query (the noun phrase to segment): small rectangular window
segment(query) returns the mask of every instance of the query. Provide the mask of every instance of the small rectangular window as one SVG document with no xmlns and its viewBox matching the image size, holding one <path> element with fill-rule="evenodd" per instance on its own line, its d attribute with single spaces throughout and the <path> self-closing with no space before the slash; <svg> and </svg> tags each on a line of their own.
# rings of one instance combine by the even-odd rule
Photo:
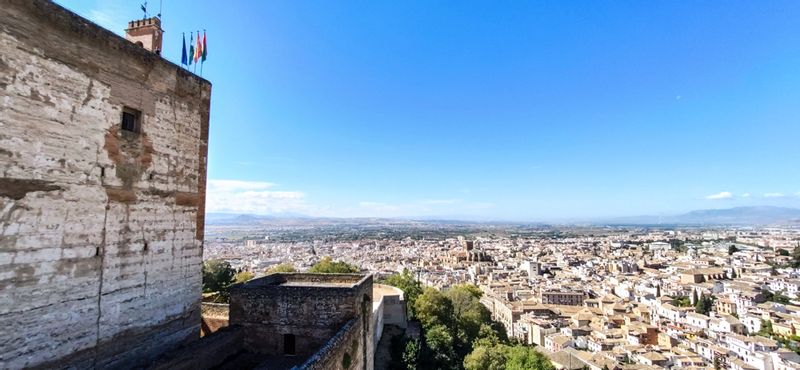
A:
<svg viewBox="0 0 800 370">
<path fill-rule="evenodd" d="M 284 354 L 287 355 L 295 355 L 295 335 L 291 334 L 284 334 Z"/>
<path fill-rule="evenodd" d="M 141 112 L 137 110 L 125 107 L 122 112 L 122 117 L 121 128 L 126 131 L 133 132 L 140 132 L 140 126 Z"/>
</svg>

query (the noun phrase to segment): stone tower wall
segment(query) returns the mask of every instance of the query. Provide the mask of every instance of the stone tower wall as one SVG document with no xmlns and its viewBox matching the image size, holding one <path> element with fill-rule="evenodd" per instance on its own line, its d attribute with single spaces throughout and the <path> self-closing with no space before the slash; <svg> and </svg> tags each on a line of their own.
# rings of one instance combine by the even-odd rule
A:
<svg viewBox="0 0 800 370">
<path fill-rule="evenodd" d="M 0 293 L 0 363 L 9 368 L 72 365 L 82 368 L 137 367 L 182 342 L 199 337 L 202 247 L 210 96 L 210 83 L 46 0 L 9 0 L 0 5 Z M 123 106 L 141 111 L 141 133 L 120 130 Z"/>
<path fill-rule="evenodd" d="M 291 274 L 274 274 L 235 286 L 231 289 L 230 324 L 242 326 L 248 334 L 245 340 L 245 347 L 251 351 L 271 355 L 282 355 L 284 351 L 284 334 L 295 335 L 296 356 L 309 356 L 315 353 L 349 321 L 357 317 L 365 322 L 359 324 L 363 335 L 360 342 L 367 343 L 371 334 L 369 320 L 372 308 L 372 276 L 344 275 L 351 287 L 335 287 L 324 285 L 336 281 L 337 275 Z M 299 285 L 281 285 L 280 280 L 291 280 Z M 320 281 L 310 281 L 316 277 Z"/>
</svg>

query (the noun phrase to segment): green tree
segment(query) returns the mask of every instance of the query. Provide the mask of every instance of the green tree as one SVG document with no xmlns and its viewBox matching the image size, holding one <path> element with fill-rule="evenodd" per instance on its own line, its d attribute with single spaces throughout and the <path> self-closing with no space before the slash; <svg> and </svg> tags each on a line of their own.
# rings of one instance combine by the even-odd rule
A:
<svg viewBox="0 0 800 370">
<path fill-rule="evenodd" d="M 761 336 L 768 337 L 772 337 L 773 335 L 773 330 L 771 321 L 767 320 L 762 320 L 761 323 L 761 327 L 757 334 Z"/>
<path fill-rule="evenodd" d="M 491 345 L 493 346 L 478 346 L 469 354 L 464 359 L 464 363 L 463 365 L 465 370 L 504 370 L 506 366 L 506 352 L 503 346 Z"/>
<path fill-rule="evenodd" d="M 297 272 L 297 271 L 293 264 L 289 263 L 282 263 L 280 264 L 274 265 L 268 268 L 266 271 L 267 274 L 276 273 L 290 273 Z"/>
<path fill-rule="evenodd" d="M 356 273 L 360 271 L 358 267 L 341 261 L 333 261 L 331 257 L 325 256 L 308 270 L 309 273 Z"/>
<path fill-rule="evenodd" d="M 504 342 L 500 337 L 501 333 L 489 324 L 483 323 L 480 328 L 476 340 L 472 342 L 474 349 L 481 346 L 486 347 L 493 347 Z M 502 332 L 503 338 L 505 338 L 505 332 Z"/>
<path fill-rule="evenodd" d="M 513 346 L 508 350 L 506 368 L 508 370 L 525 370 L 529 369 L 534 370 L 554 370 L 555 368 L 547 357 L 542 353 L 530 347 L 520 346 Z"/>
<path fill-rule="evenodd" d="M 780 256 L 789 256 L 790 254 L 787 250 L 783 249 L 780 249 L 777 251 Z"/>
<path fill-rule="evenodd" d="M 459 368 L 458 363 L 453 346 L 453 338 L 446 326 L 442 325 L 435 325 L 426 331 L 425 336 L 429 356 L 426 356 L 423 362 L 423 368 L 437 369 L 446 370 Z"/>
<path fill-rule="evenodd" d="M 229 263 L 223 260 L 215 259 L 205 261 L 202 267 L 202 274 L 203 292 L 227 292 L 228 288 L 234 281 L 235 270 L 231 267 Z"/>
<path fill-rule="evenodd" d="M 463 284 L 454 286 L 444 291 L 442 294 L 452 302 L 453 310 L 454 333 L 456 338 L 456 350 L 459 355 L 466 356 L 472 349 L 472 344 L 478 337 L 483 324 L 491 322 L 491 314 L 485 306 L 479 302 L 479 298 L 482 293 L 475 285 Z"/>
<path fill-rule="evenodd" d="M 689 297 L 681 296 L 673 296 L 673 304 L 678 307 L 687 307 L 691 306 L 691 302 Z"/>
<path fill-rule="evenodd" d="M 497 370 L 501 369 L 510 370 L 554 370 L 555 368 L 547 357 L 542 353 L 531 347 L 520 345 L 515 345 L 511 346 L 503 344 L 498 344 L 492 347 L 482 346 L 477 346 L 470 354 L 466 356 L 463 363 L 465 370 Z"/>
<path fill-rule="evenodd" d="M 248 271 L 241 271 L 234 276 L 234 282 L 237 283 L 243 283 L 253 279 L 255 276 L 252 272 Z"/>
<path fill-rule="evenodd" d="M 420 345 L 418 340 L 410 340 L 406 342 L 404 352 L 403 350 L 402 360 L 407 370 L 417 370 L 421 350 Z"/>
<path fill-rule="evenodd" d="M 454 315 L 453 303 L 439 291 L 429 287 L 425 287 L 421 295 L 417 299 L 415 303 L 415 310 L 417 317 L 424 328 L 430 328 L 436 325 L 443 325 L 447 327 L 451 327 Z"/>
<path fill-rule="evenodd" d="M 772 292 L 768 290 L 763 290 L 763 294 L 766 300 L 769 301 L 782 304 L 790 304 L 790 299 L 786 296 L 779 292 Z"/>
<path fill-rule="evenodd" d="M 735 244 L 731 244 L 728 249 L 728 254 L 731 255 L 739 251 Z"/>
<path fill-rule="evenodd" d="M 410 316 L 415 317 L 415 311 L 414 306 L 417 299 L 422 293 L 422 289 L 421 285 L 414 277 L 413 273 L 409 269 L 404 269 L 402 273 L 395 274 L 387 277 L 383 283 L 399 288 L 404 291 L 404 298 L 409 309 Z"/>
<path fill-rule="evenodd" d="M 692 294 L 692 303 L 693 301 L 696 305 L 699 300 L 698 299 L 697 291 L 693 289 Z"/>
<path fill-rule="evenodd" d="M 685 241 L 676 239 L 671 239 L 669 242 L 671 246 L 671 249 L 682 253 L 688 251 L 688 247 L 686 245 Z"/>
<path fill-rule="evenodd" d="M 695 311 L 700 314 L 706 315 L 710 312 L 713 307 L 713 298 L 701 294 L 697 301 L 695 305 Z"/>
<path fill-rule="evenodd" d="M 797 244 L 795 248 L 793 250 L 791 256 L 792 256 L 792 260 L 791 264 L 793 268 L 800 268 L 800 244 Z"/>
<path fill-rule="evenodd" d="M 441 291 L 429 287 L 424 288 L 414 304 L 416 315 L 421 324 L 426 336 L 431 333 L 439 335 L 433 328 L 446 329 L 449 337 L 446 353 L 439 357 L 434 356 L 442 347 L 442 338 L 427 339 L 423 344 L 423 358 L 420 368 L 444 368 L 448 366 L 455 368 L 460 368 L 464 366 L 465 358 L 478 347 L 489 349 L 507 343 L 505 330 L 501 324 L 492 320 L 491 315 L 487 308 L 480 303 L 481 291 L 476 285 L 460 284 Z M 495 359 L 494 353 L 477 352 L 469 361 L 473 364 L 481 364 L 485 359 L 485 355 Z M 445 359 L 453 360 L 445 365 Z"/>
</svg>

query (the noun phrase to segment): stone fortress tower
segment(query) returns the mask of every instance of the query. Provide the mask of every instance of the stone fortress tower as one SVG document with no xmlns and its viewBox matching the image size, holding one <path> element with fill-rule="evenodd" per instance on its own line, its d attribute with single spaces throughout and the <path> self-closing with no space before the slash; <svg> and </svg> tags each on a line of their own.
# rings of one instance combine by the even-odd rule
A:
<svg viewBox="0 0 800 370">
<path fill-rule="evenodd" d="M 137 368 L 149 363 L 160 354 L 198 337 L 200 322 L 200 299 L 207 153 L 211 83 L 159 57 L 161 30 L 158 18 L 129 23 L 128 41 L 47 0 L 3 0 L 0 13 L 0 367 Z"/>
</svg>

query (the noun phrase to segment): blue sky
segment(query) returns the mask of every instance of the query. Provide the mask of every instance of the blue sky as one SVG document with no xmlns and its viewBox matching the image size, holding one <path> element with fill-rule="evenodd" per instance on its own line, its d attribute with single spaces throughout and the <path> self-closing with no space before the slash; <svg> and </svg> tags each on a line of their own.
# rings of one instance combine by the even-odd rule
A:
<svg viewBox="0 0 800 370">
<path fill-rule="evenodd" d="M 699 209 L 754 205 L 800 206 L 800 2 L 792 1 L 574 1 L 570 2 L 374 1 L 267 1 L 215 2 L 164 0 L 165 58 L 179 61 L 181 32 L 208 29 L 209 56 L 203 75 L 213 83 L 209 161 L 209 211 L 265 213 L 288 212 L 327 216 L 465 216 L 509 220 L 559 220 L 647 214 L 670 214 Z M 142 16 L 135 1 L 59 1 L 63 5 L 120 34 L 130 19 Z M 158 1 L 150 1 L 150 9 L 158 9 Z"/>
</svg>

